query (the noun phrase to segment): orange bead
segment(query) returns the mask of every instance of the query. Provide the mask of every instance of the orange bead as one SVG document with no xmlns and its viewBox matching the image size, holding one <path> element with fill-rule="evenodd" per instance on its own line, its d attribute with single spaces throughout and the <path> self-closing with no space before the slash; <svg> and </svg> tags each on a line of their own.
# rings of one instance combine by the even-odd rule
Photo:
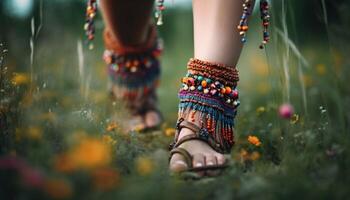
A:
<svg viewBox="0 0 350 200">
<path fill-rule="evenodd" d="M 207 86 L 207 83 L 204 79 L 201 83 L 201 84 L 203 88 Z"/>
<path fill-rule="evenodd" d="M 227 86 L 226 88 L 225 86 L 226 91 L 225 92 L 226 94 L 230 94 L 232 90 L 231 88 Z"/>
<path fill-rule="evenodd" d="M 224 88 L 222 88 L 220 92 L 223 94 L 225 94 L 226 93 L 226 89 Z"/>
<path fill-rule="evenodd" d="M 248 30 L 248 26 L 242 26 L 242 31 L 247 31 Z"/>
</svg>

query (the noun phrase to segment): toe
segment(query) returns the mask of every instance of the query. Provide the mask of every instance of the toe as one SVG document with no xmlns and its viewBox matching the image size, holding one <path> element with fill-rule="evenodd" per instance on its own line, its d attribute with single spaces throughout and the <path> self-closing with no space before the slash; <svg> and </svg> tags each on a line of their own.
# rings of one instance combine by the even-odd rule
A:
<svg viewBox="0 0 350 200">
<path fill-rule="evenodd" d="M 161 123 L 161 119 L 160 114 L 154 111 L 149 111 L 151 112 L 147 112 L 145 116 L 145 123 L 147 127 L 152 128 L 157 126 Z"/>
<path fill-rule="evenodd" d="M 215 155 L 209 154 L 210 155 L 206 155 L 205 158 L 206 162 L 206 166 L 212 166 L 217 165 L 217 159 Z"/>
<path fill-rule="evenodd" d="M 204 166 L 205 162 L 205 156 L 202 154 L 196 154 L 194 155 L 193 156 L 193 167 L 195 168 L 199 168 Z"/>
<path fill-rule="evenodd" d="M 216 166 L 217 164 L 217 157 L 213 154 L 208 154 L 210 155 L 206 155 L 206 166 Z M 207 170 L 206 173 L 209 176 L 216 176 L 218 174 L 217 170 Z"/>
<path fill-rule="evenodd" d="M 171 171 L 176 172 L 180 172 L 184 171 L 188 169 L 188 165 L 187 165 L 183 156 L 177 153 L 173 155 L 170 161 L 170 165 L 169 167 Z"/>
<path fill-rule="evenodd" d="M 217 163 L 218 165 L 222 165 L 225 164 L 226 160 L 225 156 L 221 154 L 217 154 L 216 157 Z"/>
</svg>

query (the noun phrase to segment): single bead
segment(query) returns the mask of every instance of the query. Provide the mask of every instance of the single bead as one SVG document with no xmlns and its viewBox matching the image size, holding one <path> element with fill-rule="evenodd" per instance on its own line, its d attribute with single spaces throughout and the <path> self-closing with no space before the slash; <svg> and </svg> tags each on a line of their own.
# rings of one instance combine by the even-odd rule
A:
<svg viewBox="0 0 350 200">
<path fill-rule="evenodd" d="M 184 90 L 188 90 L 188 85 L 184 84 L 183 87 Z"/>
<path fill-rule="evenodd" d="M 192 91 L 196 89 L 195 86 L 190 86 L 190 90 Z"/>
<path fill-rule="evenodd" d="M 227 86 L 226 88 L 225 86 L 226 92 L 224 93 L 229 94 L 233 91 L 232 90 L 231 88 Z"/>
<path fill-rule="evenodd" d="M 234 99 L 238 99 L 239 95 L 237 90 L 233 90 L 232 92 L 232 96 Z"/>
<path fill-rule="evenodd" d="M 131 67 L 130 71 L 133 73 L 137 71 L 137 67 L 136 66 L 132 66 L 134 67 Z"/>
<path fill-rule="evenodd" d="M 201 83 L 201 86 L 205 88 L 206 86 L 207 88 L 207 81 L 203 80 Z"/>
<path fill-rule="evenodd" d="M 202 76 L 198 76 L 197 80 L 202 81 L 203 79 L 203 77 Z"/>
<path fill-rule="evenodd" d="M 204 91 L 202 91 L 206 94 L 210 92 L 209 91 L 208 89 L 204 89 Z"/>
<path fill-rule="evenodd" d="M 208 78 L 206 78 L 206 81 L 209 85 L 212 81 L 212 80 Z"/>
<path fill-rule="evenodd" d="M 187 81 L 188 84 L 193 85 L 194 85 L 195 81 L 194 78 L 190 77 L 189 77 Z"/>
<path fill-rule="evenodd" d="M 118 71 L 119 67 L 118 64 L 112 64 L 112 68 L 114 71 Z"/>
<path fill-rule="evenodd" d="M 226 89 L 225 88 L 221 88 L 220 92 L 222 93 L 220 94 L 225 94 L 226 93 Z"/>
<path fill-rule="evenodd" d="M 233 102 L 233 105 L 237 107 L 240 105 L 240 101 L 237 100 Z"/>
<path fill-rule="evenodd" d="M 211 89 L 213 90 L 210 90 L 211 95 L 213 95 L 213 96 L 217 94 L 217 90 L 215 89 Z"/>
<path fill-rule="evenodd" d="M 198 91 L 202 91 L 203 89 L 203 87 L 201 86 L 199 86 L 197 87 Z"/>
</svg>

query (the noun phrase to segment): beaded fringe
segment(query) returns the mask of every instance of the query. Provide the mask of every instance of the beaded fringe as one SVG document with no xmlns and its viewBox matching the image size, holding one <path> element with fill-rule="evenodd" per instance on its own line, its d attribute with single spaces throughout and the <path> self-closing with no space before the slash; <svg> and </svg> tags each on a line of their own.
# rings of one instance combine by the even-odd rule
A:
<svg viewBox="0 0 350 200">
<path fill-rule="evenodd" d="M 215 141 L 223 146 L 223 152 L 229 153 L 234 143 L 234 119 L 237 113 L 237 108 L 240 103 L 238 100 L 238 93 L 236 89 L 238 78 L 238 71 L 234 68 L 229 68 L 222 65 L 215 64 L 198 60 L 199 59 L 191 59 L 188 64 L 189 73 L 182 79 L 183 85 L 178 94 L 180 100 L 179 109 L 179 119 L 183 118 L 191 122 L 199 121 L 202 127 L 207 129 L 209 133 Z M 230 79 L 223 80 L 224 74 L 231 77 Z M 217 74 L 214 73 L 216 70 Z M 231 78 L 236 77 L 235 79 Z"/>
</svg>

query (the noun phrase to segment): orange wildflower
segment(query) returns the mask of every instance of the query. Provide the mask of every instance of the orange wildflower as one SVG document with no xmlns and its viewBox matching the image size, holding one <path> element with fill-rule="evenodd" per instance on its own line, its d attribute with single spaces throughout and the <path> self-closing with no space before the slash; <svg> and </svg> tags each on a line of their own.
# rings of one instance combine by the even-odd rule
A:
<svg viewBox="0 0 350 200">
<path fill-rule="evenodd" d="M 102 141 L 96 139 L 90 138 L 86 138 L 81 141 L 79 145 L 77 146 L 71 151 L 69 157 L 70 155 L 71 162 L 75 163 L 78 167 L 83 168 L 90 169 L 98 167 L 105 166 L 109 164 L 111 160 L 111 150 L 109 146 L 104 144 Z"/>
<path fill-rule="evenodd" d="M 248 141 L 252 144 L 256 146 L 260 146 L 261 144 L 261 143 L 258 137 L 249 135 L 248 137 Z"/>
<path fill-rule="evenodd" d="M 56 170 L 63 172 L 70 172 L 79 169 L 85 169 L 89 170 L 107 166 L 111 161 L 111 149 L 110 145 L 106 145 L 103 141 L 97 139 L 91 138 L 82 138 L 82 140 L 79 144 L 69 151 L 55 158 L 54 164 Z"/>
<path fill-rule="evenodd" d="M 45 191 L 51 198 L 56 199 L 66 199 L 72 196 L 72 192 L 73 193 L 71 185 L 66 181 L 62 179 L 51 179 L 46 182 L 44 187 L 45 189 Z"/>
<path fill-rule="evenodd" d="M 96 189 L 104 191 L 113 189 L 115 187 L 119 184 L 120 179 L 120 175 L 119 174 L 115 169 L 109 168 L 101 168 L 103 169 L 98 169 L 96 170 L 92 173 L 93 183 Z"/>
</svg>

